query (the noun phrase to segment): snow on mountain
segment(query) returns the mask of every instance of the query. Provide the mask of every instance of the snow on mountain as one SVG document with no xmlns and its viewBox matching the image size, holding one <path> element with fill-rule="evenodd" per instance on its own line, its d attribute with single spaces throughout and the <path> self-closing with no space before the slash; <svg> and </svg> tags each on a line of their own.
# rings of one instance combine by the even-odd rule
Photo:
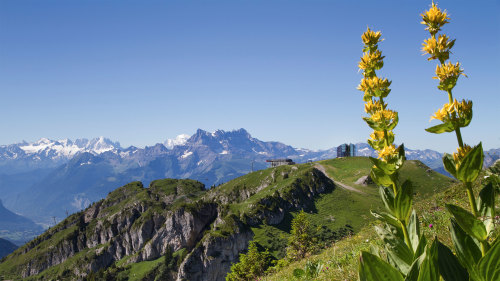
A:
<svg viewBox="0 0 500 281">
<path fill-rule="evenodd" d="M 165 147 L 169 148 L 167 149 L 171 149 L 175 146 L 180 146 L 185 144 L 190 137 L 189 135 L 185 134 L 180 134 L 174 139 L 167 139 L 164 143 Z"/>
<path fill-rule="evenodd" d="M 11 159 L 31 159 L 35 160 L 48 159 L 63 159 L 68 160 L 70 159 L 79 153 L 86 152 L 94 154 L 100 154 L 108 151 L 121 149 L 119 142 L 114 142 L 104 137 L 100 137 L 89 140 L 87 139 L 78 139 L 74 141 L 68 139 L 58 140 L 52 140 L 44 138 L 32 143 L 24 142 L 16 144 L 0 146 L 0 159 L 4 160 Z"/>
</svg>

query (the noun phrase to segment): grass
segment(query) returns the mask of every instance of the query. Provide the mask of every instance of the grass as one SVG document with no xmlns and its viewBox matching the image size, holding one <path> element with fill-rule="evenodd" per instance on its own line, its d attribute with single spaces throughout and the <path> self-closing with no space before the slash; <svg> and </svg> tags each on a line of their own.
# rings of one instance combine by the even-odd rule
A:
<svg viewBox="0 0 500 281">
<path fill-rule="evenodd" d="M 144 261 L 136 263 L 130 265 L 130 268 L 125 272 L 129 279 L 129 281 L 136 281 L 141 280 L 150 272 L 161 264 L 164 263 L 165 258 L 163 256 L 159 258 L 154 260 L 148 261 Z"/>
<path fill-rule="evenodd" d="M 361 250 L 368 250 L 372 247 L 377 247 L 382 248 L 382 242 L 376 235 L 373 230 L 373 226 L 379 223 L 376 221 L 372 221 L 353 236 L 341 240 L 333 244 L 319 253 L 310 256 L 300 261 L 292 263 L 280 269 L 276 272 L 263 277 L 259 280 L 273 281 L 290 280 L 297 280 L 293 275 L 293 271 L 297 268 L 303 268 L 307 261 L 320 261 L 324 265 L 323 270 L 315 280 L 319 281 L 334 280 L 359 280 L 357 275 L 359 255 Z M 431 241 L 433 237 L 437 237 L 443 243 L 452 248 L 451 238 L 448 228 L 450 219 L 450 215 L 445 208 L 445 203 L 452 203 L 466 209 L 470 209 L 464 187 L 458 183 L 451 184 L 449 188 L 444 185 L 450 180 L 445 178 L 431 174 L 430 178 L 435 177 L 432 181 L 436 181 L 436 187 L 441 189 L 439 192 L 433 193 L 434 187 L 425 183 L 427 172 L 422 173 L 416 168 L 421 166 L 418 162 L 414 162 L 411 166 L 403 168 L 403 178 L 405 173 L 412 173 L 413 175 L 407 174 L 406 176 L 416 180 L 416 186 L 422 188 L 418 190 L 416 201 L 414 207 L 420 219 L 420 227 L 426 237 Z M 474 186 L 475 195 L 479 192 L 482 179 L 479 179 Z M 498 226 L 493 235 L 494 238 L 499 236 L 500 230 Z M 496 213 L 500 212 L 499 203 L 500 199 L 497 195 L 497 208 Z M 426 176 L 418 180 L 414 176 Z M 432 224 L 432 229 L 428 226 Z"/>
</svg>

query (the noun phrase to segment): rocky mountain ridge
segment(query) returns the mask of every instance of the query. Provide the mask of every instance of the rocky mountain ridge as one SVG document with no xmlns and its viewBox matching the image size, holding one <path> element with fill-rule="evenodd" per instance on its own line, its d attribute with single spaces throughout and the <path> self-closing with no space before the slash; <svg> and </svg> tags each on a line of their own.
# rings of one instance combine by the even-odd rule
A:
<svg viewBox="0 0 500 281">
<path fill-rule="evenodd" d="M 93 140 L 61 141 L 41 140 L 33 144 L 25 143 L 0 147 L 0 197 L 4 202 L 6 207 L 39 222 L 51 225 L 55 216 L 59 221 L 69 214 L 87 207 L 91 203 L 104 198 L 114 187 L 138 180 L 146 184 L 158 178 L 191 178 L 202 182 L 208 187 L 221 184 L 251 171 L 267 168 L 266 160 L 272 158 L 290 158 L 299 163 L 336 157 L 336 149 L 317 151 L 296 148 L 279 142 L 266 142 L 254 138 L 244 129 L 229 131 L 218 130 L 214 132 L 208 132 L 200 129 L 189 138 L 185 135 L 166 142 L 168 147 L 162 144 L 140 148 L 135 147 L 121 148 L 120 144 L 101 137 Z M 407 150 L 407 159 L 419 159 L 433 169 L 438 169 L 442 166 L 439 152 L 428 150 Z M 357 147 L 357 154 L 364 156 L 375 156 L 375 152 L 366 144 L 359 143 Z M 485 164 L 496 157 L 500 157 L 500 151 L 493 151 L 485 160 Z M 6 170 L 6 167 L 17 167 L 13 170 Z"/>
<path fill-rule="evenodd" d="M 53 278 L 56 271 L 57 278 L 84 279 L 89 272 L 96 272 L 118 262 L 122 264 L 130 264 L 160 258 L 168 247 L 177 252 L 182 251 L 186 252 L 175 274 L 176 280 L 223 280 L 229 269 L 231 264 L 238 260 L 239 254 L 246 249 L 253 235 L 248 227 L 258 225 L 265 221 L 276 225 L 282 221 L 286 212 L 307 207 L 311 203 L 311 199 L 321 193 L 330 192 L 335 188 L 333 182 L 320 171 L 312 167 L 295 168 L 286 172 L 293 180 L 287 187 L 257 201 L 247 210 L 237 215 L 229 211 L 227 202 L 234 202 L 232 193 L 226 194 L 215 189 L 207 191 L 202 183 L 192 180 L 181 180 L 169 179 L 153 181 L 147 189 L 139 182 L 132 182 L 111 192 L 106 198 L 95 203 L 83 211 L 72 215 L 40 236 L 22 247 L 11 255 L 0 269 L 0 276 L 7 276 L 14 272 L 23 278 L 41 280 Z M 259 188 L 247 189 L 244 196 L 235 201 L 243 202 L 269 185 L 265 183 Z M 265 182 L 273 181 L 268 177 Z"/>
</svg>

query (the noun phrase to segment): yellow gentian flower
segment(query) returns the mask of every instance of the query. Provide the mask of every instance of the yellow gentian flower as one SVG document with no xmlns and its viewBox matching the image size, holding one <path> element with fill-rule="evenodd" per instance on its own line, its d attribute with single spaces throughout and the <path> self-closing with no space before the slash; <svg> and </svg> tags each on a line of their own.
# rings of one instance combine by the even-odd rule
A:
<svg viewBox="0 0 500 281">
<path fill-rule="evenodd" d="M 375 32 L 369 29 L 371 28 L 367 27 L 367 31 L 364 32 L 361 37 L 364 44 L 368 46 L 372 46 L 378 44 L 376 43 L 380 42 L 384 40 L 379 38 L 381 37 L 381 32 L 379 31 Z"/>
<path fill-rule="evenodd" d="M 427 60 L 439 59 L 442 64 L 449 58 L 450 50 L 454 45 L 455 40 L 449 40 L 449 37 L 443 34 L 439 36 L 437 40 L 434 36 L 424 40 L 422 51 L 430 56 Z"/>
<path fill-rule="evenodd" d="M 435 79 L 439 79 L 440 81 L 444 81 L 448 79 L 452 78 L 456 80 L 461 75 L 468 77 L 463 73 L 463 69 L 460 66 L 459 62 L 455 63 L 457 64 L 452 64 L 451 62 L 447 62 L 447 63 L 439 65 L 436 66 L 436 72 L 435 70 L 436 76 L 432 78 Z"/>
<path fill-rule="evenodd" d="M 377 50 L 373 52 L 365 52 L 363 55 L 359 64 L 359 68 L 366 71 L 372 71 L 376 69 L 380 69 L 383 65 L 383 59 L 384 57 L 380 51 Z"/>
<path fill-rule="evenodd" d="M 383 109 L 375 112 L 371 117 L 371 118 L 374 122 L 378 122 L 382 120 L 383 119 L 386 121 L 391 121 L 395 119 L 397 113 L 394 111 L 387 109 Z"/>
<path fill-rule="evenodd" d="M 462 161 L 465 157 L 467 153 L 471 151 L 472 149 L 469 145 L 465 144 L 463 145 L 465 146 L 457 148 L 457 152 L 455 153 L 453 153 L 453 158 L 455 162 L 457 171 Z"/>
<path fill-rule="evenodd" d="M 441 28 L 444 24 L 449 23 L 449 18 L 446 11 L 441 11 L 443 10 L 439 9 L 435 3 L 432 3 L 432 5 L 430 9 L 421 14 L 423 20 L 421 23 L 426 25 L 427 26 L 425 30 L 429 30 L 429 32 L 433 35 L 437 33 Z"/>
<path fill-rule="evenodd" d="M 378 154 L 378 158 L 383 160 L 387 162 L 392 159 L 396 157 L 397 157 L 398 153 L 397 154 L 396 148 L 394 144 L 390 144 L 392 145 L 386 146 L 381 150 L 380 150 Z"/>
<path fill-rule="evenodd" d="M 372 114 L 382 109 L 385 109 L 386 105 L 387 104 L 381 103 L 379 100 L 375 101 L 371 100 L 366 103 L 365 104 L 365 112 L 369 114 Z"/>
</svg>

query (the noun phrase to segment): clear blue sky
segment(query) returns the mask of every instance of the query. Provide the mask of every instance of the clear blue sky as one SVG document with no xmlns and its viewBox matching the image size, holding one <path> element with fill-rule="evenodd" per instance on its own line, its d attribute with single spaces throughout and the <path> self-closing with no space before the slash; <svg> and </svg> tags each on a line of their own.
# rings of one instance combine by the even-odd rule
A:
<svg viewBox="0 0 500 281">
<path fill-rule="evenodd" d="M 365 142 L 371 131 L 362 120 L 363 110 L 362 92 L 355 90 L 362 76 L 356 67 L 362 52 L 361 35 L 368 25 L 383 32 L 384 41 L 380 46 L 386 58 L 382 75 L 393 81 L 391 94 L 387 100 L 390 107 L 400 112 L 400 123 L 395 131 L 397 143 L 404 142 L 409 148 L 428 148 L 444 151 L 455 150 L 456 141 L 453 135 L 432 135 L 424 131 L 433 112 L 448 100 L 446 95 L 438 90 L 433 79 L 435 64 L 420 54 L 421 43 L 428 35 L 424 30 L 419 14 L 429 7 L 431 1 L 275 1 L 271 0 L 193 1 L 140 1 L 112 0 L 102 1 L 0 0 L 0 144 L 16 143 L 22 140 L 33 141 L 43 137 L 54 139 L 105 136 L 121 142 L 123 146 L 134 145 L 138 146 L 151 145 L 182 133 L 193 134 L 198 127 L 207 130 L 246 128 L 253 136 L 266 141 L 276 140 L 298 147 L 317 149 L 329 148 L 344 142 Z M 469 79 L 460 79 L 454 95 L 458 98 L 472 99 L 474 103 L 474 120 L 463 132 L 465 141 L 473 145 L 482 140 L 486 148 L 500 147 L 500 5 L 498 0 L 472 1 L 445 0 L 437 3 L 451 14 L 451 23 L 444 28 L 448 35 L 457 39 L 452 60 L 461 62 Z"/>
</svg>

